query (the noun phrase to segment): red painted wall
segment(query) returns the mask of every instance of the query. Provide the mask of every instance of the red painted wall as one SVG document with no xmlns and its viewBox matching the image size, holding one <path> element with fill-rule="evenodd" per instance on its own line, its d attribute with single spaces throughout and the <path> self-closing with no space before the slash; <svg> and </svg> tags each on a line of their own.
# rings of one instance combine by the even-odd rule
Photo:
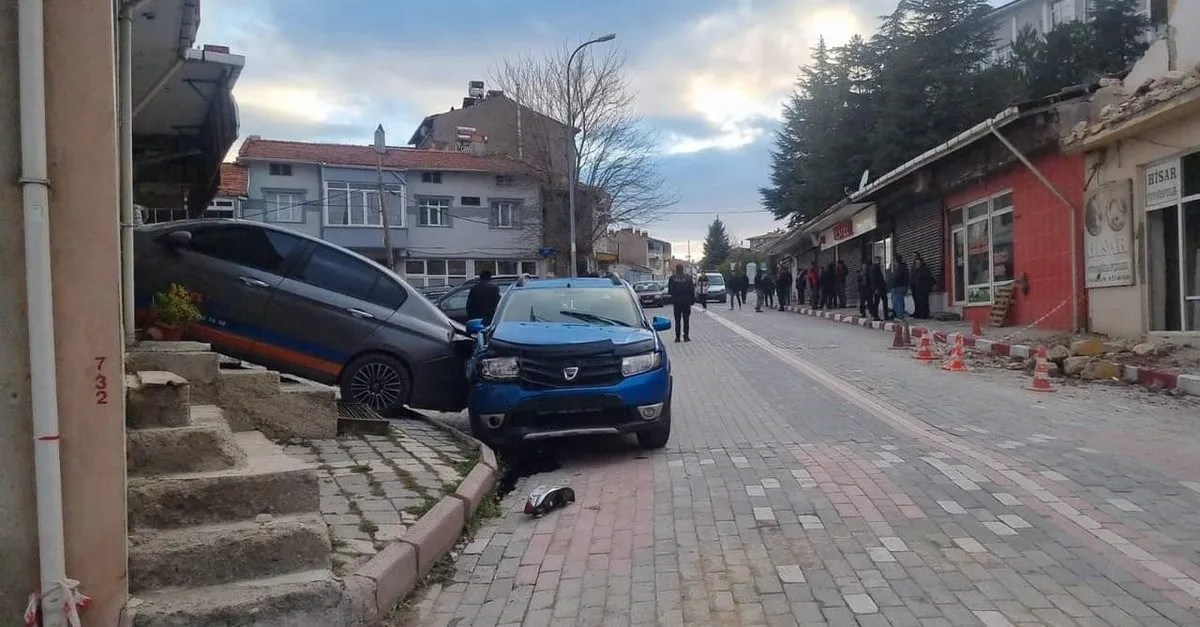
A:
<svg viewBox="0 0 1200 627">
<path fill-rule="evenodd" d="M 1075 233 L 1071 232 L 1070 210 L 1025 166 L 1018 164 L 984 182 L 943 197 L 947 211 L 964 206 L 972 201 L 1011 189 L 1013 194 L 1014 216 L 1014 267 L 1016 278 L 1028 275 L 1028 295 L 1018 286 L 1005 326 L 1023 326 L 1036 324 L 1037 328 L 1069 331 L 1073 328 L 1071 300 L 1071 236 L 1076 240 L 1080 316 L 1086 311 L 1083 284 L 1082 240 L 1082 212 L 1085 176 L 1083 156 L 1049 153 L 1031 161 L 1077 209 Z M 965 307 L 964 318 L 987 325 L 991 305 Z M 946 268 L 953 270 L 951 235 L 947 226 L 946 239 Z"/>
</svg>

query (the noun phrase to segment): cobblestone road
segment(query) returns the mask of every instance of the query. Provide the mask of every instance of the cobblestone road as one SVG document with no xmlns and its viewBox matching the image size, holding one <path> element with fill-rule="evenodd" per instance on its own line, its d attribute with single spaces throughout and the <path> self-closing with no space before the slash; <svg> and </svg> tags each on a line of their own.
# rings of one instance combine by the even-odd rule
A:
<svg viewBox="0 0 1200 627">
<path fill-rule="evenodd" d="M 455 580 L 434 599 L 427 625 L 835 625 L 948 627 L 1030 625 L 1200 625 L 1200 436 L 1200 404 L 1122 388 L 1070 387 L 1049 395 L 1027 392 L 1020 374 L 994 370 L 952 373 L 915 362 L 903 351 L 887 351 L 884 335 L 792 314 L 736 312 L 717 306 L 693 317 L 693 343 L 670 346 L 676 376 L 673 439 L 665 450 L 646 455 L 624 440 L 572 443 L 563 456 L 563 469 L 524 480 L 505 502 L 507 514 L 484 528 L 461 558 Z M 536 521 L 518 513 L 524 494 L 535 484 L 565 481 L 577 491 L 579 502 Z"/>
</svg>

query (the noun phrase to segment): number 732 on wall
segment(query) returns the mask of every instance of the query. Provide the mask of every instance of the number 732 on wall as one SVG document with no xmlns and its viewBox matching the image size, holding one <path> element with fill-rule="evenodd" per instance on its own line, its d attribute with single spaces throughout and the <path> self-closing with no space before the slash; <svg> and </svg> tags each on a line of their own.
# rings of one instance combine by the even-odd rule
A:
<svg viewBox="0 0 1200 627">
<path fill-rule="evenodd" d="M 93 381 L 93 386 L 96 405 L 105 405 L 109 404 L 108 378 L 104 373 L 104 367 L 108 360 L 105 356 L 96 356 L 94 360 L 95 371 Z"/>
</svg>

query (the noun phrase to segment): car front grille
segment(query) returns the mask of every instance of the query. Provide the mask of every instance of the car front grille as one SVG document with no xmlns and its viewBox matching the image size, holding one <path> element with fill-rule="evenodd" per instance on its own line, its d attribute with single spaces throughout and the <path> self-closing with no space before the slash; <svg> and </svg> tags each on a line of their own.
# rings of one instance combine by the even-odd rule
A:
<svg viewBox="0 0 1200 627">
<path fill-rule="evenodd" d="M 611 385 L 622 380 L 621 367 L 621 358 L 614 356 L 557 357 L 543 356 L 522 356 L 520 360 L 520 379 L 525 384 L 541 387 L 563 387 Z M 565 371 L 570 368 L 578 368 L 576 375 L 571 379 L 566 378 Z"/>
</svg>

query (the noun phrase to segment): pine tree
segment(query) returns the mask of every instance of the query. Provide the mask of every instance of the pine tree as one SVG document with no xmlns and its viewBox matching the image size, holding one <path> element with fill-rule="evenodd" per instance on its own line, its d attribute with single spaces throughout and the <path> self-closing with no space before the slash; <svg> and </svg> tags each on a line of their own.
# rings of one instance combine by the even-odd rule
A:
<svg viewBox="0 0 1200 627">
<path fill-rule="evenodd" d="M 709 226 L 704 245 L 704 256 L 702 260 L 702 268 L 709 270 L 716 268 L 727 259 L 732 251 L 732 245 L 726 227 L 720 219 L 716 218 Z"/>
<path fill-rule="evenodd" d="M 1149 18 L 1139 11 L 1141 0 L 1092 0 L 1089 16 L 1092 34 L 1091 69 L 1103 75 L 1112 75 L 1124 72 L 1140 59 L 1149 46 L 1144 37 L 1150 26 Z"/>
</svg>

